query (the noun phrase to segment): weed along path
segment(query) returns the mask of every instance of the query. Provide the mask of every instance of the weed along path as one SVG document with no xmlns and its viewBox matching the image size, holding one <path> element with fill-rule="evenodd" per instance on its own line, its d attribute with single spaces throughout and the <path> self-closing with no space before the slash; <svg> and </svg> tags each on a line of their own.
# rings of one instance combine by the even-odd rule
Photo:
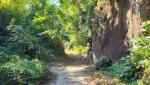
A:
<svg viewBox="0 0 150 85">
<path fill-rule="evenodd" d="M 55 79 L 49 83 L 45 85 L 97 85 L 94 82 L 94 78 L 91 77 L 91 74 L 94 74 L 91 72 L 94 72 L 92 67 L 88 66 L 90 65 L 85 64 L 86 62 L 86 60 L 85 59 L 77 58 L 75 59 L 71 59 L 63 60 L 63 61 L 56 64 L 50 68 L 50 71 L 56 75 L 56 79 Z"/>
</svg>

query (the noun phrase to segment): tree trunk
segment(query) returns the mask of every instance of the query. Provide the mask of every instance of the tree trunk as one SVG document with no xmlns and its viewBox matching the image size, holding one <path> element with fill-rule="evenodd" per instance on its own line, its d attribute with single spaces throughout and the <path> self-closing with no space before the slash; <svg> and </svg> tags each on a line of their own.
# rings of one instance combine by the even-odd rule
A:
<svg viewBox="0 0 150 85">
<path fill-rule="evenodd" d="M 92 47 L 93 57 L 94 63 L 98 62 L 99 58 L 102 56 L 106 56 L 110 58 L 113 61 L 117 60 L 124 56 L 125 56 L 130 53 L 129 52 L 128 49 L 132 46 L 131 43 L 130 44 L 132 38 L 140 35 L 140 32 L 141 22 L 147 20 L 145 19 L 150 19 L 150 0 L 99 0 L 96 7 L 95 6 L 93 18 L 92 21 L 93 21 L 92 38 Z"/>
</svg>

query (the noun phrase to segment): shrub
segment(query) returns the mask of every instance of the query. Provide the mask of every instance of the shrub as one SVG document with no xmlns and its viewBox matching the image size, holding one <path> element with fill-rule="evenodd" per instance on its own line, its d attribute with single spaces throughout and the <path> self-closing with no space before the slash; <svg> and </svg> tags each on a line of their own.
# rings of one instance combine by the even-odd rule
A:
<svg viewBox="0 0 150 85">
<path fill-rule="evenodd" d="M 20 25 L 16 25 L 12 24 L 14 22 L 11 22 L 9 26 L 7 28 L 11 33 L 11 35 L 6 43 L 7 43 L 7 47 L 9 51 L 10 50 L 15 53 L 23 56 L 28 59 L 32 59 L 36 58 L 41 60 L 44 61 L 48 61 L 52 54 L 61 54 L 65 53 L 62 51 L 64 51 L 63 46 L 60 41 L 56 40 L 57 39 L 52 39 L 45 35 L 38 35 L 38 37 L 32 34 L 33 33 L 29 31 L 31 30 L 25 29 L 21 26 Z"/>
<path fill-rule="evenodd" d="M 145 22 L 143 28 L 144 28 L 143 31 L 143 35 L 133 40 L 133 46 L 131 50 L 130 63 L 131 65 L 135 67 L 134 69 L 139 71 L 135 72 L 132 72 L 132 74 L 137 74 L 137 77 L 138 75 L 141 79 L 140 78 L 139 83 L 148 84 L 150 84 L 149 75 L 150 77 L 150 62 L 149 64 L 150 60 L 150 47 L 149 49 L 150 45 L 150 33 L 149 35 L 150 31 L 150 25 L 149 21 L 147 22 Z"/>
<path fill-rule="evenodd" d="M 141 63 L 145 69 L 144 69 L 142 78 L 137 82 L 141 85 L 146 85 L 150 84 L 150 60 L 145 60 L 141 62 Z"/>
<path fill-rule="evenodd" d="M 108 57 L 104 56 L 102 56 L 96 65 L 96 70 L 104 70 L 110 66 L 111 66 L 112 62 L 111 61 Z"/>
<path fill-rule="evenodd" d="M 135 69 L 135 67 L 130 64 L 129 61 L 129 57 L 125 57 L 127 58 L 123 58 L 116 62 L 117 63 L 112 64 L 112 66 L 111 66 L 105 70 L 107 74 L 108 74 L 114 77 L 118 78 L 122 81 L 127 83 L 132 81 L 136 80 L 137 76 L 138 78 L 137 74 L 139 73 L 136 72 L 141 71 L 139 69 Z M 135 72 L 136 74 L 134 74 Z"/>
<path fill-rule="evenodd" d="M 143 35 L 146 36 L 150 36 L 150 21 L 147 21 L 143 23 L 143 29 L 144 27 L 143 31 Z"/>
<path fill-rule="evenodd" d="M 38 84 L 38 80 L 41 80 L 43 78 L 44 80 L 44 76 L 46 79 L 45 75 L 46 77 L 47 70 L 43 64 L 43 63 L 36 59 L 30 60 L 24 59 L 20 59 L 19 56 L 14 57 L 16 58 L 11 59 L 11 60 L 0 67 L 0 82 L 1 80 L 0 84 L 3 85 L 30 85 L 32 82 L 32 84 L 36 84 L 36 85 Z"/>
<path fill-rule="evenodd" d="M 130 63 L 127 62 L 127 58 L 123 58 L 121 59 L 117 62 L 113 64 L 112 65 L 112 66 L 107 69 L 108 73 L 113 76 L 120 77 L 124 75 L 122 74 L 125 74 L 130 68 L 131 67 L 127 65 Z"/>
<path fill-rule="evenodd" d="M 139 79 L 138 84 L 142 85 L 146 85 L 150 84 L 149 75 L 150 77 L 150 47 L 149 49 L 150 45 L 150 25 L 149 20 L 148 22 L 144 22 L 143 26 L 143 30 L 142 33 L 144 34 L 139 37 L 134 39 L 133 40 L 133 47 L 131 49 L 131 53 L 129 61 L 130 66 L 134 67 L 132 68 L 130 68 L 127 73 L 129 74 L 129 71 L 131 75 L 135 75 L 134 76 L 130 76 L 132 77 L 126 80 L 128 80 L 132 78 L 132 79 L 134 78 L 136 81 L 138 78 L 138 81 Z"/>
<path fill-rule="evenodd" d="M 16 56 L 11 55 L 13 56 L 10 56 L 11 54 L 10 50 L 9 52 L 7 48 L 1 47 L 0 48 L 0 65 L 4 64 L 12 59 L 16 57 Z"/>
<path fill-rule="evenodd" d="M 2 46 L 4 42 L 7 41 L 7 37 L 9 36 L 9 32 L 6 28 L 9 24 L 13 17 L 15 20 L 14 24 L 21 24 L 23 22 L 25 14 L 26 16 L 27 14 L 27 12 L 25 6 L 25 1 L 23 0 L 24 1 L 20 0 L 22 1 L 16 0 L 18 1 L 14 0 L 0 0 L 0 31 L 1 37 L 0 39 L 0 43 Z"/>
<path fill-rule="evenodd" d="M 51 49 L 52 52 L 53 50 L 53 54 L 59 55 L 63 55 L 64 53 L 64 48 L 62 42 L 59 38 L 51 38 L 46 35 L 42 35 L 40 40 L 42 41 L 40 43 L 44 44 L 42 46 L 47 49 Z M 43 43 L 43 41 L 44 41 L 44 42 Z"/>
</svg>

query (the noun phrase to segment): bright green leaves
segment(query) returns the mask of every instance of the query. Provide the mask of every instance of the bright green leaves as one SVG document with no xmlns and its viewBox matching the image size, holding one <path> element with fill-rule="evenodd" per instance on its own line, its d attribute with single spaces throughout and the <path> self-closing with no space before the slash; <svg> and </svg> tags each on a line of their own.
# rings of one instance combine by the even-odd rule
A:
<svg viewBox="0 0 150 85">
<path fill-rule="evenodd" d="M 62 29 L 62 25 L 60 25 L 64 23 L 61 22 L 61 19 L 59 15 L 59 9 L 53 5 L 47 2 L 46 2 L 45 6 L 43 8 L 39 9 L 34 9 L 36 10 L 35 15 L 32 21 L 33 21 L 33 24 L 37 30 L 37 28 L 42 29 L 46 29 L 42 31 L 47 31 L 53 29 L 53 30 Z"/>
<path fill-rule="evenodd" d="M 146 36 L 150 36 L 150 21 L 147 21 L 143 23 L 143 29 L 144 27 L 143 31 L 143 34 Z"/>
<path fill-rule="evenodd" d="M 21 59 L 20 57 L 16 55 L 12 55 L 12 60 L 11 60 L 3 65 L 2 67 L 1 65 L 0 72 L 1 75 L 0 76 L 1 81 L 0 84 L 3 85 L 20 85 L 18 84 L 24 85 L 28 85 L 32 83 L 34 83 L 38 81 L 39 81 L 40 78 L 42 78 L 46 77 L 46 73 L 48 72 L 46 69 L 46 68 L 43 63 L 36 59 L 30 60 L 25 59 Z"/>
<path fill-rule="evenodd" d="M 143 35 L 133 41 L 133 48 L 131 49 L 131 53 L 130 62 L 132 65 L 136 67 L 136 69 L 140 69 L 142 70 L 138 72 L 141 73 L 138 75 L 142 75 L 141 77 L 143 78 L 138 82 L 142 85 L 145 85 L 150 83 L 149 78 L 150 80 L 150 77 L 147 76 L 150 76 L 150 72 L 149 67 L 150 69 L 149 65 L 150 67 L 150 37 L 149 32 L 150 32 L 149 28 L 150 30 L 150 24 L 148 20 L 146 23 L 145 21 L 143 25 L 143 29 L 142 31 Z"/>
<path fill-rule="evenodd" d="M 84 49 L 84 46 L 87 50 L 88 45 L 87 40 L 91 33 L 90 34 L 91 30 L 90 32 L 91 26 L 91 16 L 93 8 L 93 7 L 95 4 L 96 3 L 95 0 L 63 0 L 59 1 L 61 2 L 59 6 L 60 10 L 64 16 L 61 16 L 61 17 L 63 20 L 63 29 L 65 30 L 67 37 L 68 35 L 69 40 L 68 40 L 64 42 L 71 43 L 75 49 L 78 48 L 80 49 L 80 47 Z M 81 53 L 81 50 L 80 51 Z"/>
<path fill-rule="evenodd" d="M 149 60 L 150 58 L 150 52 L 149 54 L 150 50 L 150 47 L 149 49 L 150 45 L 150 36 L 149 38 L 150 34 L 149 36 L 150 29 L 149 31 L 150 27 L 150 25 L 149 20 L 148 22 L 144 22 L 143 24 L 143 28 L 142 31 L 143 35 L 139 37 L 132 40 L 133 44 L 133 48 L 131 50 L 132 53 L 131 54 L 132 58 L 131 56 L 131 62 L 136 65 L 140 65 L 138 66 L 139 68 L 141 64 L 139 64 L 141 60 L 142 63 L 144 59 L 145 62 L 145 60 Z"/>
<path fill-rule="evenodd" d="M 23 22 L 23 17 L 26 15 L 25 2 L 21 0 L 22 1 L 18 0 L 20 1 L 18 2 L 11 0 L 8 2 L 2 3 L 0 6 L 0 22 L 1 24 L 0 29 L 2 25 L 4 28 L 8 25 L 12 18 L 14 18 L 16 21 L 16 23 L 21 23 L 22 20 Z"/>
<path fill-rule="evenodd" d="M 24 22 L 24 19 L 27 14 L 27 11 L 25 7 L 25 3 L 24 0 L 16 0 L 19 2 L 17 2 L 14 0 L 2 0 L 2 3 L 0 3 L 0 36 L 1 34 L 0 41 L 0 45 L 4 45 L 4 42 L 7 41 L 8 41 L 8 37 L 10 32 L 9 31 L 7 28 L 10 22 L 13 20 L 15 22 L 12 22 L 16 25 L 25 23 Z"/>
<path fill-rule="evenodd" d="M 69 16 L 74 16 L 78 14 L 79 12 L 78 8 L 73 4 L 70 3 L 72 2 L 68 3 L 64 3 L 60 5 L 61 9 L 61 11 L 65 14 Z"/>
<path fill-rule="evenodd" d="M 44 17 L 40 16 L 34 19 L 33 20 L 34 23 L 39 23 L 44 21 L 45 19 L 46 21 L 46 17 L 44 16 L 42 16 Z"/>
</svg>

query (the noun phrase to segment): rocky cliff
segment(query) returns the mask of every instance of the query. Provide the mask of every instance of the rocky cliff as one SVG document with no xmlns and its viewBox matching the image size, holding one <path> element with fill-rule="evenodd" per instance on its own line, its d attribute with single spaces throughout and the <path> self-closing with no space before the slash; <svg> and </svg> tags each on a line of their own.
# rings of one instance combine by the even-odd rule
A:
<svg viewBox="0 0 150 85">
<path fill-rule="evenodd" d="M 113 61 L 117 60 L 122 57 L 128 54 L 129 54 L 128 48 L 129 48 L 132 46 L 130 42 L 131 42 L 131 38 L 135 37 L 140 35 L 141 22 L 146 20 L 149 19 L 150 19 L 150 0 L 99 0 L 97 3 L 97 5 L 94 10 L 94 13 L 92 21 L 93 21 L 92 38 L 92 46 L 94 61 L 95 62 L 102 56 L 106 56 L 110 58 Z"/>
</svg>

